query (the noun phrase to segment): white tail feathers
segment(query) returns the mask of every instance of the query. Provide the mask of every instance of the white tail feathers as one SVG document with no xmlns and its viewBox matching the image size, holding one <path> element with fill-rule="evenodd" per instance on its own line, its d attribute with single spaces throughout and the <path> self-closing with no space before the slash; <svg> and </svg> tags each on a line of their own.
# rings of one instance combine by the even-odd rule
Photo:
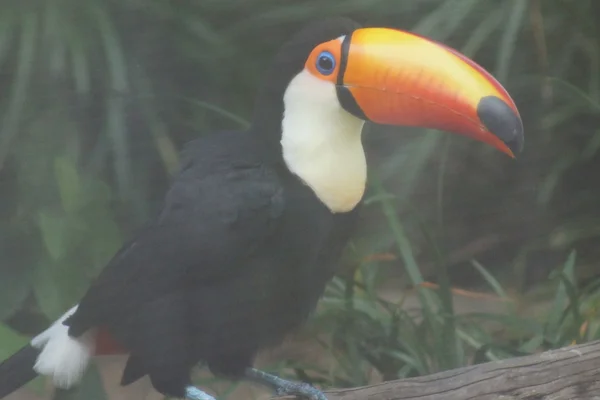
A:
<svg viewBox="0 0 600 400">
<path fill-rule="evenodd" d="M 33 369 L 39 374 L 51 377 L 55 386 L 59 388 L 66 389 L 71 387 L 80 381 L 95 350 L 95 331 L 89 331 L 77 338 L 70 337 L 68 334 L 68 327 L 63 325 L 63 321 L 77 310 L 76 305 L 55 322 L 46 330 L 31 340 L 31 345 L 42 350 L 38 357 Z"/>
</svg>

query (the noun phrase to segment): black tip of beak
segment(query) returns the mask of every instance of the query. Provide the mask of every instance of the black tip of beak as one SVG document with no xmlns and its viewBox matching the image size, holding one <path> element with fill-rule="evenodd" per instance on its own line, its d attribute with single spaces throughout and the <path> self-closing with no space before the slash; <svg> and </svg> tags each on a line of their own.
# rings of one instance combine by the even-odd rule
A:
<svg viewBox="0 0 600 400">
<path fill-rule="evenodd" d="M 494 96 L 486 96 L 480 100 L 477 110 L 478 115 L 481 121 L 489 131 L 495 135 L 506 144 L 515 155 L 522 151 L 524 142 L 523 126 L 520 118 L 506 102 L 499 98 Z"/>
</svg>

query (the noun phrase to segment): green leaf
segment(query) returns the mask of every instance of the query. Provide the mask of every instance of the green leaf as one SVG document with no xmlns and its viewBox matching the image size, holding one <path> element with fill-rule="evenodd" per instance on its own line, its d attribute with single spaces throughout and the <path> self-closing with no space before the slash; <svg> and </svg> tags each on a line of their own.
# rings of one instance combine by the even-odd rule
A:
<svg viewBox="0 0 600 400">
<path fill-rule="evenodd" d="M 111 138 L 114 156 L 114 165 L 119 191 L 126 198 L 132 201 L 134 183 L 132 173 L 131 158 L 129 152 L 129 143 L 127 135 L 126 116 L 126 103 L 123 95 L 130 91 L 127 73 L 126 57 L 121 45 L 121 40 L 109 12 L 101 2 L 94 2 L 89 9 L 96 21 L 96 26 L 99 31 L 103 49 L 106 57 L 110 85 L 110 89 L 121 95 L 105 97 L 106 115 L 106 134 Z"/>
<path fill-rule="evenodd" d="M 10 79 L 12 83 L 11 89 L 10 102 L 8 108 L 3 115 L 3 119 L 0 129 L 0 169 L 2 169 L 5 159 L 9 153 L 10 146 L 13 139 L 17 133 L 21 124 L 22 114 L 25 108 L 28 97 L 28 89 L 30 85 L 31 77 L 35 63 L 37 44 L 38 14 L 31 12 L 26 12 L 23 18 L 20 35 L 17 58 L 17 67 L 15 76 Z"/>
<path fill-rule="evenodd" d="M 560 333 L 559 330 L 561 322 L 564 316 L 564 313 L 569 301 L 569 296 L 564 281 L 560 281 L 552 306 L 547 318 L 546 325 L 546 334 L 553 343 Z M 576 258 L 576 252 L 572 251 L 569 255 L 562 270 L 559 273 L 565 274 L 566 276 L 573 277 Z"/>
<path fill-rule="evenodd" d="M 75 214 L 78 210 L 80 206 L 82 198 L 81 181 L 75 164 L 66 157 L 58 157 L 55 159 L 54 166 L 55 176 L 57 181 L 63 208 L 67 214 Z"/>
<path fill-rule="evenodd" d="M 30 339 L 17 333 L 5 325 L 0 324 L 0 360 L 4 360 L 9 357 L 15 352 L 25 345 L 28 344 Z"/>
<path fill-rule="evenodd" d="M 34 277 L 34 293 L 39 306 L 44 314 L 50 319 L 55 319 L 61 315 L 81 298 L 89 286 L 91 278 L 88 257 L 78 257 L 75 251 L 73 256 L 53 262 L 49 260 L 46 264 L 42 263 L 37 266 Z"/>
<path fill-rule="evenodd" d="M 40 211 L 38 214 L 38 223 L 42 234 L 42 238 L 46 249 L 54 261 L 55 260 L 59 260 L 63 257 L 65 249 L 67 245 L 67 223 L 64 217 L 59 217 L 48 211 Z"/>
<path fill-rule="evenodd" d="M 495 69 L 498 80 L 502 82 L 507 81 L 509 70 L 512 64 L 511 62 L 515 53 L 515 49 L 517 45 L 519 32 L 524 27 L 522 22 L 527 13 L 528 7 L 528 2 L 520 0 L 512 0 L 511 12 L 507 20 L 506 27 L 502 36 Z"/>
<path fill-rule="evenodd" d="M 121 231 L 119 227 L 108 214 L 105 219 L 95 221 L 91 226 L 93 226 L 97 236 L 92 240 L 91 247 L 89 250 L 94 268 L 97 271 L 103 268 L 119 249 L 123 242 Z"/>
<path fill-rule="evenodd" d="M 190 103 L 197 107 L 211 111 L 236 123 L 242 128 L 246 129 L 250 126 L 250 122 L 238 115 L 226 109 L 214 104 L 207 102 L 193 99 L 189 99 Z"/>
<path fill-rule="evenodd" d="M 548 81 L 557 87 L 558 89 L 565 90 L 574 97 L 574 99 L 579 100 L 583 104 L 590 108 L 593 112 L 600 112 L 600 103 L 583 90 L 574 84 L 558 77 L 549 77 Z"/>
<path fill-rule="evenodd" d="M 9 7 L 4 7 L 4 8 L 0 16 L 0 64 L 4 64 L 6 58 L 10 53 L 13 46 L 13 41 L 15 34 L 15 30 L 16 24 L 18 20 L 15 18 L 13 10 Z"/>
<path fill-rule="evenodd" d="M 85 42 L 79 37 L 75 35 L 68 35 L 69 45 L 69 50 L 71 63 L 72 75 L 76 91 L 81 95 L 89 93 L 91 88 L 91 73 L 89 63 L 85 49 Z"/>
<path fill-rule="evenodd" d="M 12 315 L 23 303 L 30 291 L 33 268 L 37 259 L 37 252 L 31 250 L 31 243 L 27 242 L 28 234 L 21 231 L 8 223 L 0 234 L 0 321 L 1 321 Z"/>
<path fill-rule="evenodd" d="M 536 335 L 534 336 L 519 347 L 519 350 L 523 352 L 532 354 L 533 353 L 540 349 L 545 339 L 543 335 Z"/>
<path fill-rule="evenodd" d="M 0 320 L 3 320 L 10 316 L 19 308 L 26 298 L 30 291 L 31 285 L 31 278 L 33 268 L 29 266 L 14 265 L 8 268 L 2 269 L 2 273 L 0 279 Z"/>
<path fill-rule="evenodd" d="M 53 273 L 54 265 L 40 264 L 35 271 L 33 287 L 35 296 L 38 304 L 43 314 L 51 320 L 54 320 L 61 316 L 67 309 L 64 304 L 62 293 Z"/>
</svg>

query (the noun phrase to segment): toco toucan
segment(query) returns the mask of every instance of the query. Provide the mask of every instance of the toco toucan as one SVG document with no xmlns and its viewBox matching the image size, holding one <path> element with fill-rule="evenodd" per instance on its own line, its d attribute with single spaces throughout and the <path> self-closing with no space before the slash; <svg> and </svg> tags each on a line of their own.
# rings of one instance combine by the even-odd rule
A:
<svg viewBox="0 0 600 400">
<path fill-rule="evenodd" d="M 309 385 L 290 382 L 251 367 L 257 351 L 280 343 L 287 333 L 300 326 L 313 311 L 329 280 L 333 277 L 342 251 L 353 231 L 365 189 L 367 168 L 361 137 L 364 121 L 388 125 L 428 127 L 468 136 L 514 156 L 523 146 L 523 127 L 517 108 L 505 89 L 485 70 L 455 50 L 413 33 L 382 27 L 363 28 L 347 18 L 329 18 L 310 24 L 284 44 L 266 73 L 256 98 L 251 125 L 247 130 L 216 132 L 192 141 L 183 149 L 180 169 L 166 194 L 160 213 L 116 253 L 77 305 L 0 366 L 0 398 L 10 393 L 39 374 L 50 377 L 57 388 L 69 388 L 79 382 L 91 357 L 118 348 L 129 357 L 120 383 L 126 385 L 148 375 L 154 388 L 165 395 L 207 400 L 213 397 L 191 385 L 191 369 L 199 364 L 207 365 L 214 374 L 231 379 L 248 379 L 269 385 L 280 394 L 294 394 L 322 400 L 325 395 Z"/>
</svg>

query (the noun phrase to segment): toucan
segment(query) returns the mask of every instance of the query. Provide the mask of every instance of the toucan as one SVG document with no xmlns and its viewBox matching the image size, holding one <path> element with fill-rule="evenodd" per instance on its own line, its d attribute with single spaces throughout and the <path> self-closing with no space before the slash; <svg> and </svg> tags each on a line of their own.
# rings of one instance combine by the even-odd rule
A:
<svg viewBox="0 0 600 400">
<path fill-rule="evenodd" d="M 160 212 L 115 254 L 74 307 L 0 365 L 0 399 L 39 375 L 47 376 L 58 389 L 76 386 L 93 356 L 119 351 L 128 355 L 120 383 L 125 386 L 147 375 L 156 391 L 171 397 L 207 400 L 214 398 L 191 383 L 191 370 L 200 364 L 219 377 L 263 383 L 282 395 L 297 395 L 312 399 L 325 399 L 325 394 L 308 384 L 286 380 L 252 367 L 257 352 L 278 344 L 308 319 L 334 273 L 342 252 L 355 227 L 366 185 L 367 167 L 361 136 L 365 122 L 387 125 L 425 127 L 468 136 L 514 157 L 523 147 L 523 124 L 515 103 L 501 84 L 480 66 L 450 47 L 414 33 L 385 27 L 362 27 L 348 18 L 334 17 L 311 23 L 286 42 L 276 54 L 256 97 L 249 129 L 217 132 L 193 140 L 182 149 L 181 165 L 164 198 Z"/>
</svg>

